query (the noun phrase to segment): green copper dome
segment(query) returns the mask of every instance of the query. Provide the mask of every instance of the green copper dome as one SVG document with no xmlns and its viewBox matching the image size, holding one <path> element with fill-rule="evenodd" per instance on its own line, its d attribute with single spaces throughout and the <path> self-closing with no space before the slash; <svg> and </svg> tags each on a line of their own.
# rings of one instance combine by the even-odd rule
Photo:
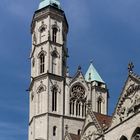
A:
<svg viewBox="0 0 140 140">
<path fill-rule="evenodd" d="M 97 71 L 92 64 L 93 63 L 91 63 L 85 75 L 85 79 L 87 82 L 96 81 L 98 82 L 105 83 L 100 76 Z"/>
<path fill-rule="evenodd" d="M 49 5 L 55 6 L 56 7 L 60 9 L 60 4 L 59 0 L 41 0 L 40 5 L 39 3 L 39 8 L 37 9 L 41 9 Z"/>
</svg>

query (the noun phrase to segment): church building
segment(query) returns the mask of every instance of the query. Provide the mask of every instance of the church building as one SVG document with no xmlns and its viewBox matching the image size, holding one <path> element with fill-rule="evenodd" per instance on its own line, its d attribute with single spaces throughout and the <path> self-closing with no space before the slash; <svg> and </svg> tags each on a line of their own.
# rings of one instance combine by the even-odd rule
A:
<svg viewBox="0 0 140 140">
<path fill-rule="evenodd" d="M 101 77 L 92 63 L 90 65 L 86 73 L 83 74 L 79 65 L 77 71 L 73 77 L 69 76 L 67 61 L 68 56 L 67 39 L 67 35 L 69 30 L 69 26 L 64 12 L 59 1 L 60 0 L 42 0 L 34 14 L 31 25 L 32 45 L 30 56 L 31 64 L 31 80 L 29 88 L 29 127 L 28 140 L 140 140 L 140 77 L 133 72 L 133 67 L 132 62 L 129 66 L 129 74 L 117 104 L 113 116 L 108 116 L 108 102 L 109 94 L 107 86 L 105 82 Z"/>
</svg>

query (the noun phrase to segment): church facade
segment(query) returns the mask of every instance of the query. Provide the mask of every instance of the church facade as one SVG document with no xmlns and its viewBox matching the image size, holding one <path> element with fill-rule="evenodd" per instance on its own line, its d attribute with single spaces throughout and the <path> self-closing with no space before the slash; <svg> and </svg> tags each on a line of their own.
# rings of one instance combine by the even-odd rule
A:
<svg viewBox="0 0 140 140">
<path fill-rule="evenodd" d="M 130 65 L 130 72 L 119 100 L 112 117 L 108 115 L 108 101 L 109 95 L 106 83 L 103 80 L 91 62 L 90 66 L 84 76 L 79 65 L 77 71 L 73 77 L 69 76 L 67 64 L 68 53 L 67 42 L 67 36 L 69 28 L 65 14 L 60 5 L 59 0 L 42 0 L 34 14 L 31 25 L 32 43 L 32 47 L 30 55 L 31 63 L 31 81 L 29 89 L 29 100 L 30 104 L 29 117 L 29 140 L 94 140 L 98 139 L 113 140 L 140 140 L 140 130 L 139 126 L 140 118 L 139 110 L 140 100 L 140 84 L 140 77 L 132 72 L 132 65 Z"/>
</svg>

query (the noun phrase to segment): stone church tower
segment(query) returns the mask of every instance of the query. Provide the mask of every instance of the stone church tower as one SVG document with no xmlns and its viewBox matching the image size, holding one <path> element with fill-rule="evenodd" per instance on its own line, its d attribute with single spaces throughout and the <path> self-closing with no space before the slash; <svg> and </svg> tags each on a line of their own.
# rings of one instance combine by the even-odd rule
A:
<svg viewBox="0 0 140 140">
<path fill-rule="evenodd" d="M 31 81 L 29 89 L 30 93 L 30 100 L 29 131 L 29 140 L 63 140 L 66 130 L 74 134 L 80 134 L 85 118 L 88 106 L 91 106 L 94 111 L 104 114 L 107 114 L 108 94 L 107 88 L 105 83 L 100 76 L 92 64 L 90 66 L 85 76 L 81 73 L 81 68 L 79 67 L 74 77 L 70 77 L 67 72 L 67 64 L 68 50 L 66 45 L 67 43 L 68 23 L 63 10 L 61 9 L 59 0 L 42 0 L 39 5 L 38 9 L 34 14 L 31 26 L 32 42 L 32 47 L 30 56 L 31 60 Z"/>
</svg>

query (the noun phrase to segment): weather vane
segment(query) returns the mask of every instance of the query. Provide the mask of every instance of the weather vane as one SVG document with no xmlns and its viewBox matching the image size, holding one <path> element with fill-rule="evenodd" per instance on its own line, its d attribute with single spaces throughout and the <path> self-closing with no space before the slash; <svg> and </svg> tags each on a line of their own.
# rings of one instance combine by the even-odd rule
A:
<svg viewBox="0 0 140 140">
<path fill-rule="evenodd" d="M 130 62 L 128 65 L 128 70 L 129 72 L 133 72 L 134 65 L 133 62 Z"/>
</svg>

